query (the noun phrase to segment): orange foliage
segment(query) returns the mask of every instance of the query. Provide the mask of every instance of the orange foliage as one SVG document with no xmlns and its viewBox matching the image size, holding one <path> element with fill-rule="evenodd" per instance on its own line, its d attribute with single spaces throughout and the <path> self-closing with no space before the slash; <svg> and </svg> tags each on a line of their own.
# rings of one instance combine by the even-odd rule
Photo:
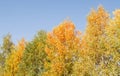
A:
<svg viewBox="0 0 120 76">
<path fill-rule="evenodd" d="M 47 54 L 49 59 L 50 59 L 52 68 L 51 69 L 52 73 L 57 73 L 58 75 L 62 75 L 65 70 L 66 61 L 70 59 L 71 60 L 76 51 L 79 51 L 76 49 L 80 48 L 80 35 L 81 35 L 80 31 L 75 31 L 75 27 L 73 23 L 70 21 L 66 21 L 60 24 L 60 25 L 53 29 L 53 32 L 49 33 L 48 32 L 47 39 L 48 44 L 45 50 Z M 68 61 L 67 63 L 69 63 Z"/>
</svg>

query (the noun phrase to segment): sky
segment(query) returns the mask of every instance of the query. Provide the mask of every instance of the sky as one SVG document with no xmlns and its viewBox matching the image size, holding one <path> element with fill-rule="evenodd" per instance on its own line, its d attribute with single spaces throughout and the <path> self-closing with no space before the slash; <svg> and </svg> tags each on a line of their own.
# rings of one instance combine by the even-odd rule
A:
<svg viewBox="0 0 120 76">
<path fill-rule="evenodd" d="M 46 30 L 47 32 L 52 31 L 53 27 L 57 26 L 58 25 L 67 18 L 69 18 L 75 25 L 77 30 L 80 30 L 84 32 L 86 25 L 86 17 L 89 13 L 92 8 L 98 9 L 96 8 L 100 5 L 102 5 L 111 15 L 113 10 L 120 8 L 120 0 L 83 0 L 0 0 L 0 45 L 2 42 L 2 40 L 5 35 L 9 33 L 12 35 L 12 40 L 15 44 L 16 43 L 22 38 L 24 38 L 28 41 L 30 41 L 39 30 Z"/>
</svg>

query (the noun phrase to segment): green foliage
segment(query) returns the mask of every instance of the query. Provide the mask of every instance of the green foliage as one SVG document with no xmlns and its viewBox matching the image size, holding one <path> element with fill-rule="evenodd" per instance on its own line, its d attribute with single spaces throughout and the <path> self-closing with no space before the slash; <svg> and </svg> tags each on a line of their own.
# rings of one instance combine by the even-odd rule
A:
<svg viewBox="0 0 120 76">
<path fill-rule="evenodd" d="M 3 38 L 3 43 L 1 47 L 0 60 L 0 65 L 3 66 L 4 66 L 5 59 L 6 59 L 9 54 L 10 54 L 12 49 L 13 49 L 14 45 L 12 41 L 11 40 L 11 36 L 12 35 L 8 34 Z"/>
<path fill-rule="evenodd" d="M 96 10 L 92 10 L 88 16 L 87 17 L 87 26 L 85 32 L 86 33 L 81 34 L 80 32 L 75 30 L 75 25 L 70 21 L 66 21 L 62 23 L 56 27 L 50 32 L 46 33 L 45 31 L 39 31 L 35 36 L 33 40 L 29 42 L 25 42 L 24 39 L 19 42 L 17 46 L 12 43 L 11 39 L 11 35 L 6 35 L 3 39 L 3 44 L 1 45 L 0 54 L 0 76 L 119 76 L 120 74 L 120 9 L 115 10 L 113 13 L 113 18 L 110 18 L 109 14 L 108 14 L 102 6 L 101 6 Z"/>
<path fill-rule="evenodd" d="M 0 75 L 3 75 L 5 65 L 5 61 L 11 52 L 14 47 L 14 45 L 12 41 L 11 40 L 11 35 L 10 34 L 6 34 L 8 35 L 4 36 L 3 41 L 3 43 L 0 48 Z"/>
<path fill-rule="evenodd" d="M 39 31 L 37 35 L 35 37 L 31 42 L 27 43 L 24 53 L 23 52 L 23 57 L 21 61 L 19 66 L 20 68 L 18 72 L 18 76 L 36 76 L 41 75 L 44 70 L 44 62 L 46 59 L 46 55 L 44 49 L 45 51 L 46 39 L 46 32 L 44 31 Z"/>
</svg>

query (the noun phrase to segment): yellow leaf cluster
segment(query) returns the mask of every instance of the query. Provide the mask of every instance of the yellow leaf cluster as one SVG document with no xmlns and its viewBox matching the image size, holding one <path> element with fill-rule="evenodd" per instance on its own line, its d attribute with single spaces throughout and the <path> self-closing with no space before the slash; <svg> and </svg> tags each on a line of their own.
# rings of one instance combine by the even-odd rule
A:
<svg viewBox="0 0 120 76">
<path fill-rule="evenodd" d="M 9 73 L 10 76 L 14 76 L 16 74 L 19 67 L 18 64 L 20 63 L 24 49 L 25 49 L 25 41 L 26 40 L 22 39 L 12 52 L 8 59 L 7 58 L 6 65 L 6 70 L 5 75 Z"/>
</svg>

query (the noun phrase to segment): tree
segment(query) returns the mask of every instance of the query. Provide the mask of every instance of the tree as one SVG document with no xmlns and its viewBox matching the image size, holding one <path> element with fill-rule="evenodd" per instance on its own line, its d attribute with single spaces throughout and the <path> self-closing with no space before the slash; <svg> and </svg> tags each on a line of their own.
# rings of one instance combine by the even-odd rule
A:
<svg viewBox="0 0 120 76">
<path fill-rule="evenodd" d="M 6 60 L 5 70 L 5 74 L 3 75 L 8 76 L 16 76 L 16 74 L 19 68 L 18 64 L 19 64 L 22 58 L 22 55 L 24 51 L 25 47 L 25 41 L 26 40 L 22 39 L 15 48 L 16 49 L 12 50 L 12 52 L 8 57 Z"/>
<path fill-rule="evenodd" d="M 3 43 L 1 47 L 1 51 L 0 56 L 3 58 L 0 58 L 4 60 L 1 60 L 0 65 L 3 66 L 4 66 L 4 62 L 6 61 L 4 61 L 11 52 L 12 48 L 13 50 L 14 45 L 12 41 L 11 40 L 11 36 L 12 35 L 8 34 L 3 38 Z"/>
<path fill-rule="evenodd" d="M 115 76 L 120 75 L 120 67 L 119 69 L 120 65 L 119 62 L 120 64 L 120 54 L 119 56 L 120 52 L 119 53 L 120 45 L 120 10 L 115 10 L 113 14 L 114 14 L 113 20 L 112 18 L 109 23 L 109 26 L 106 27 L 105 30 L 105 36 L 103 40 L 102 39 L 105 52 L 103 53 L 105 53 L 102 59 L 102 63 L 101 68 L 104 68 L 101 70 L 103 73 L 103 75 L 110 75 Z"/>
<path fill-rule="evenodd" d="M 5 61 L 8 56 L 11 52 L 14 47 L 14 45 L 11 39 L 11 35 L 10 34 L 6 34 L 8 35 L 4 36 L 3 41 L 3 43 L 0 48 L 0 75 L 2 75 L 4 71 L 5 63 Z"/>
<path fill-rule="evenodd" d="M 41 75 L 44 70 L 44 62 L 46 58 L 46 55 L 44 49 L 45 51 L 46 39 L 46 32 L 44 31 L 39 31 L 35 37 L 31 42 L 27 43 L 25 50 L 23 54 L 23 57 L 19 65 L 19 67 L 20 67 L 18 72 L 17 75 L 20 76 L 36 76 Z"/>
<path fill-rule="evenodd" d="M 11 35 L 9 34 L 4 37 L 2 46 L 0 48 L 0 76 L 120 76 L 120 9 L 115 10 L 113 13 L 114 16 L 110 19 L 109 15 L 101 5 L 97 10 L 93 9 L 87 17 L 87 26 L 85 32 L 81 34 L 81 32 L 75 29 L 75 25 L 71 21 L 67 20 L 63 22 L 57 26 L 50 32 L 46 33 L 46 32 L 42 30 L 37 33 L 32 41 L 26 43 L 24 39 L 23 39 L 17 44 L 19 45 L 14 45 L 12 41 L 11 40 Z"/>
<path fill-rule="evenodd" d="M 54 28 L 52 32 L 48 33 L 47 38 L 47 45 L 45 49 L 45 50 L 47 54 L 48 61 L 45 64 L 47 71 L 43 73 L 45 74 L 42 75 L 49 76 L 60 76 L 65 75 L 63 76 L 68 76 L 72 74 L 72 67 L 74 64 L 74 63 L 77 59 L 77 55 L 79 50 L 80 42 L 80 35 L 81 35 L 79 31 L 75 31 L 75 27 L 73 23 L 70 21 L 65 21 L 59 25 L 58 26 Z"/>
<path fill-rule="evenodd" d="M 104 51 L 102 51 L 100 47 L 101 47 L 101 38 L 104 37 L 105 29 L 108 25 L 109 18 L 109 14 L 106 12 L 102 6 L 100 6 L 97 11 L 93 10 L 91 12 L 88 16 L 87 19 L 88 21 L 87 26 L 85 32 L 85 33 L 82 38 L 81 45 L 81 49 L 79 57 L 79 61 L 75 63 L 74 70 L 75 74 L 73 75 L 89 76 L 93 75 L 97 76 L 99 75 L 98 66 L 100 66 L 101 59 L 102 55 L 103 57 Z"/>
</svg>

